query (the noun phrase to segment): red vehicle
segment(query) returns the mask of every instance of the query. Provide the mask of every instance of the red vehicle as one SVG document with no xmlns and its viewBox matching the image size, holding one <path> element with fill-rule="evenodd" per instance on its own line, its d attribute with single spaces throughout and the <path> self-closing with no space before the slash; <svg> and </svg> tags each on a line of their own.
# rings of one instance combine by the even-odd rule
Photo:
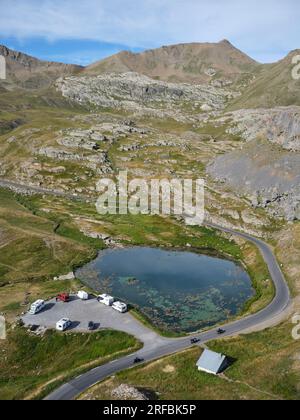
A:
<svg viewBox="0 0 300 420">
<path fill-rule="evenodd" d="M 56 301 L 56 302 L 61 301 L 65 303 L 66 303 L 70 301 L 70 297 L 68 293 L 62 293 L 58 295 L 57 294 Z"/>
</svg>

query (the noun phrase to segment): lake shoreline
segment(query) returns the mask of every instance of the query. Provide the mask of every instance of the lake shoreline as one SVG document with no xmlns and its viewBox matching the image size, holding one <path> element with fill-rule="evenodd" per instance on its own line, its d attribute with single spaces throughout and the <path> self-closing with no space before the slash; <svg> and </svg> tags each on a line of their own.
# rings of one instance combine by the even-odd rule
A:
<svg viewBox="0 0 300 420">
<path fill-rule="evenodd" d="M 206 248 L 194 247 L 159 247 L 144 245 L 146 246 L 139 246 L 132 245 L 119 248 L 110 248 L 98 251 L 98 256 L 84 267 L 76 271 L 76 277 L 80 279 L 83 283 L 89 285 L 87 286 L 94 290 L 105 291 L 104 288 L 99 286 L 99 288 L 95 287 L 95 280 L 97 283 L 98 273 L 99 273 L 95 267 L 96 264 L 100 262 L 101 258 L 106 256 L 110 256 L 109 259 L 113 258 L 114 252 L 124 252 L 132 250 L 136 252 L 141 252 L 141 250 L 147 250 L 152 256 L 154 250 L 154 255 L 165 255 L 165 258 L 169 258 L 172 260 L 176 256 L 169 256 L 163 253 L 169 253 L 180 254 L 181 258 L 187 259 L 192 258 L 190 259 L 200 265 L 198 270 L 191 272 L 191 278 L 189 278 L 189 283 L 195 281 L 195 277 L 196 275 L 198 280 L 199 273 L 201 276 L 201 270 L 206 271 L 208 267 L 216 266 L 219 273 L 217 276 L 217 285 L 211 286 L 205 292 L 205 290 L 200 293 L 198 289 L 202 290 L 200 285 L 200 289 L 198 284 L 196 285 L 195 290 L 195 295 L 191 294 L 189 288 L 193 286 L 189 285 L 188 289 L 190 293 L 187 296 L 193 295 L 193 298 L 190 304 L 186 302 L 184 305 L 185 300 L 183 301 L 182 306 L 185 310 L 182 314 L 188 314 L 190 310 L 193 315 L 191 319 L 195 316 L 196 311 L 195 306 L 197 306 L 196 302 L 200 297 L 200 303 L 204 298 L 204 306 L 199 304 L 201 311 L 205 313 L 206 301 L 210 302 L 210 298 L 213 299 L 211 302 L 219 302 L 219 305 L 222 301 L 221 307 L 223 312 L 228 310 L 226 308 L 233 304 L 236 309 L 238 294 L 228 294 L 229 288 L 234 286 L 227 285 L 228 280 L 232 280 L 237 281 L 237 290 L 242 287 L 243 293 L 245 293 L 245 289 L 248 290 L 243 281 L 242 278 L 244 275 L 244 280 L 249 278 L 249 289 L 253 294 L 242 303 L 242 307 L 238 309 L 236 313 L 229 317 L 225 315 L 215 322 L 214 320 L 205 322 L 206 317 L 201 318 L 205 326 L 198 328 L 195 325 L 195 329 L 192 332 L 192 327 L 173 328 L 168 328 L 165 323 L 166 321 L 161 322 L 161 318 L 159 318 L 159 322 L 155 322 L 154 316 L 149 316 L 155 308 L 153 304 L 148 313 L 143 311 L 140 304 L 135 302 L 130 299 L 127 300 L 132 308 L 132 312 L 134 316 L 137 316 L 140 321 L 153 329 L 163 335 L 168 336 L 184 336 L 198 332 L 214 326 L 218 324 L 241 316 L 244 311 L 244 307 L 249 306 L 249 301 L 253 301 L 256 297 L 257 294 L 255 289 L 253 286 L 253 282 L 251 276 L 250 276 L 245 263 L 241 260 L 237 260 L 232 257 L 225 256 L 224 253 L 222 254 L 216 250 Z M 220 283 L 220 278 L 225 276 L 220 267 L 222 267 L 224 262 L 226 268 L 231 267 L 231 271 L 237 269 L 242 271 L 235 273 L 236 278 L 232 277 L 234 272 L 230 272 L 226 275 L 227 280 L 223 279 Z M 217 286 L 225 288 L 225 294 L 222 299 L 222 293 L 219 298 L 217 293 L 216 297 L 217 301 L 215 301 L 212 294 L 210 296 L 210 288 L 213 287 L 213 291 L 215 287 L 219 294 L 221 289 L 219 290 Z M 165 306 L 163 304 L 159 304 L 158 308 L 160 308 L 159 311 L 163 312 L 163 319 L 167 318 L 168 307 L 171 308 L 171 313 L 173 310 L 173 306 L 169 304 Z M 87 269 L 91 268 L 91 272 L 93 272 L 93 281 L 88 281 L 87 279 L 83 280 L 84 276 L 83 274 L 85 268 Z M 155 292 L 159 297 L 159 300 L 163 300 L 167 297 L 160 291 L 159 286 L 156 290 L 154 286 Z M 118 287 L 110 285 L 117 279 L 113 280 L 111 279 L 112 273 L 109 273 L 107 285 L 113 287 Z M 215 313 L 218 318 L 220 313 L 218 308 L 218 304 L 214 303 L 213 305 Z M 177 310 L 179 311 L 175 310 L 175 315 L 170 318 L 175 320 L 175 326 L 176 324 L 176 318 L 181 311 L 181 307 Z M 203 265 L 203 261 L 201 261 L 194 257 L 207 257 L 208 259 L 205 265 Z M 136 278 L 132 271 L 130 271 L 130 275 L 120 276 L 126 278 Z M 111 290 L 107 287 L 107 292 L 114 294 L 118 297 L 118 294 L 109 291 Z M 131 284 L 125 284 L 128 288 L 134 286 Z M 195 323 L 201 324 L 201 321 L 194 320 Z M 175 302 L 177 308 L 179 305 L 177 299 Z M 126 293 L 130 293 L 132 292 L 132 288 L 129 292 L 127 289 Z M 127 296 L 123 297 L 121 292 L 121 295 L 126 302 L 126 297 Z M 211 278 L 209 284 L 213 284 Z M 167 299 L 169 295 L 169 291 L 168 290 Z M 155 303 L 155 295 L 153 298 Z M 116 264 L 111 264 L 112 267 Z M 180 294 L 182 289 L 179 289 Z M 233 293 L 236 293 L 235 288 Z M 228 296 L 232 296 L 230 297 L 228 301 Z M 159 254 L 160 251 L 163 254 Z M 217 265 L 215 262 L 217 259 Z M 209 277 L 215 277 L 213 275 Z M 146 286 L 146 291 L 148 288 Z M 234 300 L 231 302 L 232 298 Z M 230 265 L 231 262 L 232 268 Z M 166 311 L 163 310 L 166 308 Z M 184 266 L 182 269 L 184 270 Z M 176 279 L 175 282 L 176 285 Z"/>
</svg>

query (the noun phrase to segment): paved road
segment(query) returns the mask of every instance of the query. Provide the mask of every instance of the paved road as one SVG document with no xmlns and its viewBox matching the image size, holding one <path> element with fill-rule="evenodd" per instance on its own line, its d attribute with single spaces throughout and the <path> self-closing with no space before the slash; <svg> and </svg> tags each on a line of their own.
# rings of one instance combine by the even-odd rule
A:
<svg viewBox="0 0 300 420">
<path fill-rule="evenodd" d="M 65 198 L 73 200 L 84 201 L 90 202 L 92 199 L 92 197 L 88 196 L 79 195 L 75 193 L 73 194 L 65 192 L 61 190 L 54 190 L 41 187 L 22 184 L 17 182 L 6 179 L 0 178 L 0 187 L 8 189 L 21 194 L 24 193 L 30 193 L 44 195 L 48 195 Z"/>
<path fill-rule="evenodd" d="M 207 226 L 241 237 L 255 244 L 259 249 L 268 267 L 276 289 L 276 296 L 270 305 L 261 311 L 255 314 L 225 325 L 226 333 L 221 337 L 230 336 L 234 336 L 253 329 L 257 330 L 264 329 L 266 325 L 284 313 L 291 303 L 290 293 L 284 277 L 276 259 L 270 247 L 263 241 L 247 234 L 238 232 L 212 224 L 207 224 Z M 48 396 L 45 400 L 70 400 L 74 399 L 80 394 L 96 383 L 108 377 L 133 366 L 133 361 L 136 356 L 143 358 L 146 363 L 191 347 L 190 338 L 184 338 L 182 339 L 169 339 L 154 348 L 146 346 L 141 350 L 136 353 L 131 355 L 96 368 L 86 373 L 62 386 Z M 202 344 L 212 340 L 220 338 L 216 330 L 216 328 L 198 335 Z"/>
<path fill-rule="evenodd" d="M 10 180 L 4 179 L 0 179 L 0 186 L 4 188 L 6 188 L 17 191 L 24 192 L 30 192 L 40 194 L 62 196 L 67 196 L 67 194 L 57 190 L 52 190 L 40 187 L 35 186 L 31 186 L 15 182 Z"/>
<path fill-rule="evenodd" d="M 213 224 L 207 222 L 206 226 L 234 235 L 238 236 L 251 242 L 257 246 L 261 253 L 267 265 L 276 289 L 276 294 L 274 299 L 269 306 L 255 314 L 225 325 L 226 332 L 222 337 L 229 336 L 233 336 L 253 330 L 258 330 L 263 329 L 284 314 L 291 304 L 290 292 L 282 272 L 276 259 L 270 247 L 263 241 L 248 234 L 239 232 Z M 108 377 L 132 366 L 133 359 L 137 356 L 143 358 L 146 363 L 191 347 L 190 338 L 182 338 L 180 339 L 163 339 L 155 344 L 155 346 L 146 344 L 143 349 L 131 355 L 96 368 L 91 371 L 86 373 L 64 385 L 49 395 L 45 400 L 70 400 L 74 398 L 94 384 Z M 15 183 L 9 180 L 0 179 L 0 186 L 21 191 L 31 191 L 37 193 L 61 196 L 68 198 L 77 199 L 74 196 L 61 192 L 49 190 L 37 187 L 32 187 Z M 198 334 L 202 344 L 203 343 L 219 338 L 216 329 Z M 86 197 L 78 197 L 78 199 L 86 199 Z"/>
</svg>

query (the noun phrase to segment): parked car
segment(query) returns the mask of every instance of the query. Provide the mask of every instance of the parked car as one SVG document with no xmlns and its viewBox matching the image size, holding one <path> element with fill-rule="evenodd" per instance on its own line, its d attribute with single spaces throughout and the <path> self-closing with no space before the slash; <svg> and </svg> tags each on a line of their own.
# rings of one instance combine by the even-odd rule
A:
<svg viewBox="0 0 300 420">
<path fill-rule="evenodd" d="M 41 326 L 37 325 L 31 325 L 29 329 L 31 333 L 32 332 L 36 332 L 39 328 Z"/>
<path fill-rule="evenodd" d="M 29 314 L 33 315 L 37 314 L 43 310 L 45 306 L 45 301 L 43 300 L 38 300 L 32 304 L 29 311 Z"/>
<path fill-rule="evenodd" d="M 56 302 L 60 301 L 66 303 L 70 301 L 70 297 L 68 293 L 59 293 L 61 294 L 57 295 L 56 300 Z"/>
<path fill-rule="evenodd" d="M 94 322 L 90 321 L 88 324 L 88 330 L 91 331 L 95 330 L 96 328 L 96 326 Z"/>
<path fill-rule="evenodd" d="M 56 323 L 56 330 L 59 331 L 64 331 L 69 328 L 72 324 L 71 320 L 67 318 L 64 318 L 62 319 Z"/>
</svg>

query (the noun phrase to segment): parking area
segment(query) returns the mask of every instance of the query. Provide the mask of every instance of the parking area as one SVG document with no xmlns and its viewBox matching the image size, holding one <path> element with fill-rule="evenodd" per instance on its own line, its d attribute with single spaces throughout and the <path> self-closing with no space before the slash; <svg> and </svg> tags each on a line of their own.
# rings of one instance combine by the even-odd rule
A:
<svg viewBox="0 0 300 420">
<path fill-rule="evenodd" d="M 98 302 L 96 298 L 91 298 L 86 301 L 82 301 L 76 296 L 72 296 L 69 303 L 58 302 L 54 299 L 46 302 L 45 308 L 39 313 L 35 315 L 25 314 L 22 319 L 26 326 L 33 325 L 37 325 L 51 329 L 55 329 L 57 322 L 63 318 L 68 318 L 73 322 L 68 331 L 88 332 L 88 325 L 91 321 L 96 325 L 97 329 L 111 329 L 125 332 L 134 336 L 142 342 L 151 347 L 162 343 L 166 340 L 146 327 L 136 319 L 129 313 L 122 314 L 116 311 L 111 307 L 106 306 Z"/>
</svg>

